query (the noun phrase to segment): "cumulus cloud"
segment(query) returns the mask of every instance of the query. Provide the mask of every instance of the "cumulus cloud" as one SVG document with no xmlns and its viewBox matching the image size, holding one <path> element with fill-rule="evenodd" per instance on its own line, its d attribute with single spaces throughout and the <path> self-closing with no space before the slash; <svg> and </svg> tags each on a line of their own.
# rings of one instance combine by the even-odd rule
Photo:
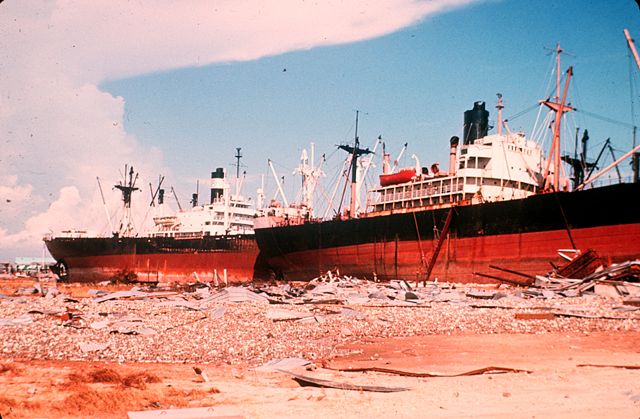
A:
<svg viewBox="0 0 640 419">
<path fill-rule="evenodd" d="M 289 51 L 370 39 L 416 23 L 428 15 L 464 5 L 478 0 L 389 0 L 377 2 L 366 0 L 309 2 L 297 0 L 219 0 L 214 2 L 203 0 L 91 0 L 21 0 L 0 3 L 0 175 L 0 256 L 39 252 L 41 235 L 84 222 L 97 229 L 96 214 L 102 204 L 97 191 L 95 178 L 112 179 L 114 171 L 128 161 L 143 173 L 169 173 L 162 165 L 162 152 L 142 145 L 123 129 L 124 99 L 100 90 L 97 86 L 106 80 L 177 68 L 210 64 L 214 62 L 248 60 Z M 107 194 L 114 193 L 107 184 Z"/>
</svg>

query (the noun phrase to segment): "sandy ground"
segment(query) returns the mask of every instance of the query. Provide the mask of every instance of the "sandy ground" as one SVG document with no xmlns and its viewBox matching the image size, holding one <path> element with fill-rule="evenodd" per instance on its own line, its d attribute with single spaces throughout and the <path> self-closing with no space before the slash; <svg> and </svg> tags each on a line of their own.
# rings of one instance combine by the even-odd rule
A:
<svg viewBox="0 0 640 419">
<path fill-rule="evenodd" d="M 112 363 L 91 361 L 39 360 L 18 359 L 0 354 L 0 418 L 74 417 L 125 418 L 129 411 L 208 407 L 210 417 L 234 415 L 249 418 L 300 418 L 351 417 L 446 418 L 474 417 L 483 418 L 640 418 L 640 330 L 631 331 L 516 334 L 488 334 L 436 335 L 396 338 L 364 338 L 339 348 L 342 355 L 314 362 L 317 368 L 298 368 L 300 374 L 363 386 L 407 387 L 407 391 L 382 393 L 301 386 L 291 375 L 281 372 L 258 372 L 248 364 L 138 363 Z M 377 372 L 347 372 L 334 369 L 377 367 L 416 372 L 456 374 L 491 366 L 526 370 L 530 372 L 451 377 L 416 378 Z M 202 368 L 208 378 L 206 382 L 194 372 L 194 367 Z"/>
<path fill-rule="evenodd" d="M 408 387 L 408 392 L 378 393 L 301 386 L 287 374 L 276 372 L 260 372 L 240 366 L 216 365 L 200 365 L 210 380 L 205 382 L 193 372 L 193 364 L 123 364 L 59 361 L 4 361 L 0 379 L 0 413 L 3 418 L 35 417 L 126 417 L 127 411 L 214 406 L 213 414 L 236 414 L 251 418 L 350 417 L 403 417 L 570 418 L 640 418 L 640 370 L 609 367 L 585 367 L 580 364 L 639 366 L 640 362 L 640 332 L 615 334 L 563 335 L 558 334 L 530 335 L 438 336 L 373 341 L 349 345 L 352 354 L 329 361 L 325 366 L 333 368 L 383 367 L 418 372 L 459 373 L 489 366 L 507 367 L 527 370 L 532 372 L 455 377 L 418 378 L 376 373 L 330 371 L 322 368 L 313 371 L 299 370 L 302 374 L 361 385 Z M 140 381 L 95 383 L 81 376 L 107 370 L 122 378 L 142 376 Z"/>
</svg>

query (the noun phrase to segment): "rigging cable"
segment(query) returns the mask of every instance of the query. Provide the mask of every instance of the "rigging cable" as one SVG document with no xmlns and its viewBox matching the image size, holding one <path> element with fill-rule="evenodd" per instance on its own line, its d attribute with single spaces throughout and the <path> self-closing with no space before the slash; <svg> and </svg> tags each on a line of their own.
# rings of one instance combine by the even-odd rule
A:
<svg viewBox="0 0 640 419">
<path fill-rule="evenodd" d="M 535 104 L 527 108 L 526 109 L 515 114 L 514 115 L 507 118 L 504 120 L 511 121 L 518 118 L 539 107 L 539 104 Z"/>
<path fill-rule="evenodd" d="M 632 124 L 625 122 L 620 121 L 607 117 L 590 112 L 583 109 L 577 110 L 576 108 L 576 112 L 580 112 L 591 117 L 598 119 L 602 121 L 607 122 L 612 124 L 626 127 L 631 128 L 636 128 L 635 124 Z"/>
</svg>

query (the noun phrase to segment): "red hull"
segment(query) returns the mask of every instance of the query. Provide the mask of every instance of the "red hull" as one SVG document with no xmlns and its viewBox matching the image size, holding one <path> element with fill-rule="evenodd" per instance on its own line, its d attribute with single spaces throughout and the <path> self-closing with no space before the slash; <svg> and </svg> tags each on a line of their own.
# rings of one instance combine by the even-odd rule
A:
<svg viewBox="0 0 640 419">
<path fill-rule="evenodd" d="M 491 273 L 488 265 L 496 265 L 532 275 L 547 273 L 551 268 L 550 262 L 561 262 L 556 250 L 571 248 L 566 229 L 549 231 L 462 238 L 450 238 L 445 241 L 431 276 L 431 280 L 486 283 L 495 281 L 472 274 L 476 272 Z M 339 266 L 340 273 L 368 278 L 389 279 L 404 278 L 410 280 L 423 278 L 426 270 L 420 261 L 424 260 L 426 266 L 436 245 L 436 241 L 422 241 L 423 256 L 417 241 L 389 241 L 296 252 L 270 258 L 269 263 L 284 269 L 289 280 L 308 279 Z M 640 224 L 605 226 L 571 230 L 577 248 L 585 250 L 590 248 L 611 262 L 618 262 L 640 257 L 640 241 L 629 239 L 640 237 Z"/>
<path fill-rule="evenodd" d="M 168 254 L 109 255 L 95 256 L 67 257 L 65 261 L 71 268 L 69 274 L 72 280 L 97 281 L 126 276 L 133 273 L 138 281 L 161 282 L 194 282 L 198 280 L 207 282 L 224 281 L 225 269 L 228 283 L 243 283 L 253 280 L 258 256 L 258 249 L 253 250 L 247 250 L 240 252 L 184 253 Z"/>
</svg>

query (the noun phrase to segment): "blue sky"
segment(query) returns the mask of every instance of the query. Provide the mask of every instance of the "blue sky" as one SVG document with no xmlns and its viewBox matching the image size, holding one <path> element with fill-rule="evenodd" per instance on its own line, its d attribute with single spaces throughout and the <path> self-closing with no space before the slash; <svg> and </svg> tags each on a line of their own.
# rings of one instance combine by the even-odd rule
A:
<svg viewBox="0 0 640 419">
<path fill-rule="evenodd" d="M 463 113 L 478 100 L 486 101 L 494 123 L 496 93 L 503 93 L 506 117 L 520 114 L 551 93 L 548 84 L 552 59 L 550 52 L 558 41 L 569 54 L 563 56 L 562 72 L 574 65 L 569 101 L 580 111 L 569 115 L 570 126 L 590 130 L 593 157 L 609 136 L 619 156 L 631 147 L 632 104 L 629 83 L 632 78 L 637 121 L 639 69 L 631 65 L 623 29 L 640 39 L 640 11 L 635 1 L 413 0 L 330 0 L 314 3 L 295 0 L 216 0 L 151 1 L 95 0 L 90 2 L 23 0 L 0 4 L 0 142 L 0 258 L 40 253 L 42 234 L 72 227 L 104 232 L 107 225 L 95 177 L 101 177 L 112 219 L 120 205 L 117 192 L 110 188 L 127 162 L 140 171 L 143 192 L 136 197 L 142 215 L 147 212 L 149 183 L 166 174 L 165 186 L 174 186 L 185 206 L 198 178 L 202 183 L 215 167 L 224 167 L 232 174 L 235 148 L 242 147 L 248 180 L 244 193 L 254 195 L 261 174 L 267 174 L 268 198 L 276 186 L 266 170 L 269 157 L 285 180 L 290 200 L 297 184 L 292 175 L 302 149 L 315 142 L 317 155 L 327 153 L 326 180 L 333 179 L 343 156 L 334 146 L 353 140 L 355 109 L 361 110 L 359 133 L 362 144 L 369 147 L 380 134 L 394 157 L 406 141 L 410 144 L 403 165 L 411 165 L 409 158 L 415 152 L 424 166 L 438 160 L 446 168 L 449 138 L 462 132 Z M 509 121 L 511 129 L 531 133 L 537 113 L 533 110 Z M 572 153 L 573 137 L 564 142 L 563 150 Z M 603 122 L 603 117 L 624 123 Z"/>
<path fill-rule="evenodd" d="M 235 147 L 242 147 L 247 174 L 254 175 L 267 172 L 266 157 L 282 166 L 282 174 L 291 175 L 284 168 L 294 169 L 301 149 L 314 140 L 317 152 L 330 154 L 338 143 L 353 140 L 355 109 L 362 110 L 359 128 L 362 144 L 370 144 L 381 134 L 393 154 L 398 152 L 403 142 L 409 142 L 409 151 L 428 161 L 446 162 L 450 135 L 461 135 L 463 110 L 470 109 L 475 100 L 486 100 L 493 121 L 496 92 L 503 93 L 507 117 L 529 108 L 545 96 L 551 56 L 545 48 L 554 48 L 557 41 L 570 55 L 563 56 L 563 71 L 574 65 L 571 102 L 579 109 L 631 124 L 628 51 L 622 31 L 625 27 L 640 37 L 640 11 L 633 1 L 588 2 L 582 1 L 489 1 L 430 17 L 414 25 L 372 40 L 287 53 L 247 62 L 230 62 L 104 82 L 102 88 L 126 99 L 125 127 L 145 143 L 162 148 L 167 165 L 181 178 L 206 177 L 209 170 L 221 165 L 231 171 Z M 594 155 L 599 151 L 598 144 L 611 135 L 616 149 L 627 150 L 631 145 L 630 129 L 600 121 L 578 112 L 573 117 L 578 127 L 590 129 Z M 531 132 L 536 114 L 536 109 L 510 123 L 511 129 Z M 572 138 L 565 146 L 565 151 L 574 146 Z"/>
</svg>

